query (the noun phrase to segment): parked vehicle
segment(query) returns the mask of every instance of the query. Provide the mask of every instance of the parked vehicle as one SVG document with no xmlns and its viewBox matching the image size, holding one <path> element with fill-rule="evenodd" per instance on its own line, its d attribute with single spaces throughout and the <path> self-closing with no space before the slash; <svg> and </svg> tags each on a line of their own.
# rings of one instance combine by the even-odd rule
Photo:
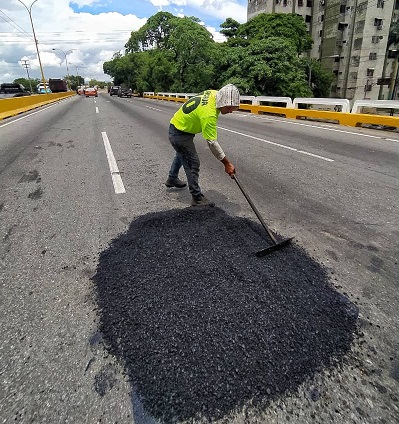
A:
<svg viewBox="0 0 399 424">
<path fill-rule="evenodd" d="M 1 98 L 26 96 L 31 94 L 30 91 L 26 90 L 24 86 L 22 84 L 12 83 L 4 83 L 0 85 L 0 90 Z"/>
<path fill-rule="evenodd" d="M 95 96 L 93 97 L 98 97 L 98 93 L 96 89 L 92 87 L 88 87 L 84 89 L 84 93 L 86 97 Z"/>
<path fill-rule="evenodd" d="M 67 92 L 67 90 L 68 90 L 66 81 L 62 79 L 54 79 L 50 78 L 49 81 L 49 86 L 50 90 L 54 93 L 61 92 Z"/>
<path fill-rule="evenodd" d="M 120 87 L 121 86 L 113 86 L 111 87 L 109 92 L 110 96 L 114 95 L 118 95 L 118 94 Z"/>
<path fill-rule="evenodd" d="M 132 89 L 124 87 L 119 87 L 118 93 L 118 97 L 127 97 L 131 98 L 132 96 Z"/>
<path fill-rule="evenodd" d="M 52 92 L 47 83 L 46 86 L 42 83 L 41 83 L 37 85 L 37 91 L 39 94 L 43 94 L 50 93 Z"/>
</svg>

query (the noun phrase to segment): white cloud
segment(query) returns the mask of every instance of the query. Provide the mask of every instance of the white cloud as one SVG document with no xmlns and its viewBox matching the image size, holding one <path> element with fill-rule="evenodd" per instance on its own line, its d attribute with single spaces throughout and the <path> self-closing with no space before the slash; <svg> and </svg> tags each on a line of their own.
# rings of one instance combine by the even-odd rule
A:
<svg viewBox="0 0 399 424">
<path fill-rule="evenodd" d="M 236 0 L 165 0 L 150 0 L 153 5 L 158 7 L 167 6 L 174 6 L 179 7 L 186 6 L 200 11 L 208 16 L 217 17 L 223 21 L 228 17 L 230 17 L 242 23 L 246 21 L 247 12 L 247 8 L 243 1 L 240 2 Z"/>
<path fill-rule="evenodd" d="M 110 78 L 102 73 L 102 65 L 104 61 L 112 59 L 113 54 L 117 51 L 124 51 L 124 46 L 130 36 L 131 31 L 137 30 L 146 23 L 146 18 L 139 18 L 133 14 L 123 15 L 117 12 L 101 13 L 97 15 L 86 13 L 76 13 L 70 8 L 68 0 L 40 0 L 32 6 L 32 18 L 38 42 L 41 61 L 46 78 L 64 77 L 66 73 L 65 58 L 63 52 L 67 53 L 70 49 L 77 49 L 67 55 L 68 63 L 74 64 L 69 68 L 70 73 L 75 74 L 74 66 L 84 69 L 86 75 L 103 81 Z M 41 78 L 41 74 L 28 11 L 16 0 L 0 0 L 0 31 L 2 35 L 2 40 L 0 44 L 0 55 L 3 59 L 0 63 L 0 82 L 8 82 L 20 77 L 26 77 L 26 72 L 19 62 L 22 57 L 29 59 L 31 68 L 30 74 L 32 78 Z M 80 6 L 91 5 L 99 2 L 87 0 L 78 0 L 73 2 Z M 29 7 L 32 0 L 26 0 L 25 4 Z"/>
<path fill-rule="evenodd" d="M 46 78 L 64 77 L 66 73 L 65 57 L 63 52 L 67 53 L 70 74 L 75 74 L 77 69 L 80 75 L 90 76 L 100 80 L 109 80 L 109 77 L 103 74 L 102 65 L 104 61 L 111 60 L 114 52 L 123 51 L 132 31 L 136 31 L 145 24 L 147 18 L 156 13 L 155 7 L 179 7 L 179 13 L 184 13 L 186 7 L 191 9 L 189 15 L 199 16 L 206 23 L 206 17 L 213 18 L 211 25 L 201 22 L 211 33 L 216 41 L 224 41 L 224 37 L 213 27 L 216 18 L 222 22 L 229 16 L 241 22 L 247 13 L 242 0 L 140 0 L 140 3 L 147 12 L 146 17 L 140 18 L 132 14 L 123 14 L 115 11 L 106 13 L 92 14 L 81 11 L 83 6 L 116 5 L 118 1 L 102 0 L 39 0 L 32 5 L 32 17 L 44 72 Z M 1 35 L 0 50 L 0 82 L 9 82 L 17 78 L 26 76 L 26 70 L 21 66 L 20 59 L 25 58 L 29 59 L 31 68 L 30 72 L 31 78 L 41 78 L 41 74 L 28 11 L 24 7 L 18 0 L 0 0 L 0 31 Z M 29 7 L 33 0 L 21 0 Z M 120 4 L 127 8 L 125 0 L 120 0 Z M 71 8 L 72 4 L 77 8 L 77 13 Z M 198 14 L 191 12 L 198 9 Z"/>
</svg>

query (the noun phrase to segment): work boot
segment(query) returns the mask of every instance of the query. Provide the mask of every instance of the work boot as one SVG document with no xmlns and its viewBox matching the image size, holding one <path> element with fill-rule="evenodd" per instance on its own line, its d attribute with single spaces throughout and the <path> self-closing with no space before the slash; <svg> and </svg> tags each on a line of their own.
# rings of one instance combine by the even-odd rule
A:
<svg viewBox="0 0 399 424">
<path fill-rule="evenodd" d="M 171 187 L 182 188 L 186 187 L 187 184 L 183 181 L 178 178 L 174 178 L 168 177 L 167 181 L 165 183 L 166 187 L 170 188 Z"/>
<path fill-rule="evenodd" d="M 214 207 L 215 205 L 216 204 L 205 197 L 205 196 L 201 194 L 200 196 L 192 197 L 191 205 L 194 206 L 205 206 Z"/>
</svg>

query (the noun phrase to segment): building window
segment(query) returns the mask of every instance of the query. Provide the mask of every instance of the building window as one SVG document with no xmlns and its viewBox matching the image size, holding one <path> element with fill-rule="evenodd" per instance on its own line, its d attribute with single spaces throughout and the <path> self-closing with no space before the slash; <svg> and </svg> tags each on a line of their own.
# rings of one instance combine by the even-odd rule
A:
<svg viewBox="0 0 399 424">
<path fill-rule="evenodd" d="M 357 50 L 361 48 L 362 44 L 363 38 L 358 38 L 354 40 L 354 42 L 353 46 L 354 50 Z"/>
<path fill-rule="evenodd" d="M 367 77 L 373 77 L 375 69 L 376 68 L 367 68 Z"/>
<path fill-rule="evenodd" d="M 376 28 L 378 29 L 382 29 L 382 26 L 383 22 L 381 18 L 375 18 L 374 21 L 374 26 L 378 27 Z"/>
<path fill-rule="evenodd" d="M 311 23 L 312 17 L 311 15 L 306 15 L 305 20 L 306 23 Z"/>
<path fill-rule="evenodd" d="M 378 0 L 377 3 L 377 8 L 383 8 L 384 6 L 384 0 Z"/>
<path fill-rule="evenodd" d="M 298 0 L 298 7 L 303 7 L 303 0 Z"/>
<path fill-rule="evenodd" d="M 367 2 L 360 3 L 357 7 L 357 13 L 359 14 L 364 13 L 367 9 L 368 2 L 366 1 Z"/>
<path fill-rule="evenodd" d="M 383 39 L 383 36 L 372 36 L 372 43 L 377 44 L 375 43 L 379 43 L 380 40 Z"/>
<path fill-rule="evenodd" d="M 351 72 L 349 75 L 350 80 L 354 81 L 357 80 L 357 72 Z"/>
<path fill-rule="evenodd" d="M 346 13 L 346 5 L 344 4 L 345 5 L 340 5 L 340 13 L 342 14 Z"/>
<path fill-rule="evenodd" d="M 377 60 L 377 53 L 375 52 L 371 52 L 369 55 L 369 60 Z"/>
<path fill-rule="evenodd" d="M 356 22 L 355 27 L 355 33 L 363 32 L 365 24 L 365 20 Z"/>
<path fill-rule="evenodd" d="M 360 56 L 352 56 L 351 61 L 352 66 L 359 66 L 360 58 Z"/>
<path fill-rule="evenodd" d="M 319 37 L 322 37 L 323 35 L 323 30 L 320 30 L 319 33 Z"/>
<path fill-rule="evenodd" d="M 311 9 L 312 5 L 312 0 L 307 0 L 307 7 L 310 7 Z"/>
</svg>

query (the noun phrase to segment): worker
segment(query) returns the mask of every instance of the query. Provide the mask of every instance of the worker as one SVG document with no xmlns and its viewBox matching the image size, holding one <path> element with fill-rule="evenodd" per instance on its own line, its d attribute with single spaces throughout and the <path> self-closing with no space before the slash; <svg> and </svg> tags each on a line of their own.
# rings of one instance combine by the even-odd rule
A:
<svg viewBox="0 0 399 424">
<path fill-rule="evenodd" d="M 200 161 L 194 143 L 195 134 L 201 133 L 206 140 L 211 151 L 216 158 L 222 162 L 225 168 L 225 172 L 231 176 L 235 173 L 235 167 L 227 158 L 217 140 L 217 121 L 220 113 L 223 115 L 231 113 L 239 108 L 240 100 L 239 90 L 232 84 L 227 84 L 219 90 L 207 90 L 187 100 L 173 116 L 169 126 L 169 140 L 176 153 L 170 169 L 168 178 L 164 185 L 171 187 L 184 188 L 187 184 L 178 178 L 179 171 L 183 165 L 192 199 L 191 206 L 215 206 L 215 203 L 207 199 L 202 193 L 198 181 L 199 177 Z"/>
</svg>

